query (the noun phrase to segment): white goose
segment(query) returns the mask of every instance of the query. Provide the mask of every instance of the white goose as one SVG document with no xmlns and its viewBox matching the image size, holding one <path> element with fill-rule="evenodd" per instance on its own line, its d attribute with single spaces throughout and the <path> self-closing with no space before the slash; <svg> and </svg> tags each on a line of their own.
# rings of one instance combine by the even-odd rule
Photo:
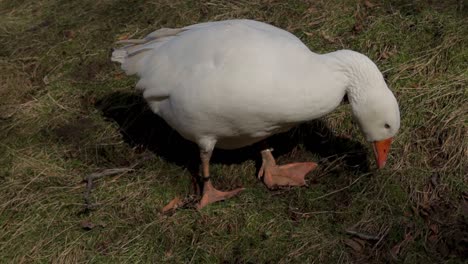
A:
<svg viewBox="0 0 468 264">
<path fill-rule="evenodd" d="M 229 20 L 216 22 L 201 23 L 178 29 L 160 29 L 141 39 L 123 40 L 125 46 L 114 50 L 111 60 L 122 63 L 122 69 L 129 75 L 137 74 L 140 78 L 136 86 L 143 94 L 151 109 L 185 138 L 199 144 L 204 181 L 203 194 L 197 206 L 201 208 L 211 203 L 231 197 L 239 193 L 242 188 L 227 192 L 216 191 L 209 179 L 209 161 L 214 148 L 235 149 L 255 143 L 277 133 L 286 131 L 299 123 L 318 118 L 334 110 L 347 94 L 354 115 L 366 139 L 372 142 L 378 167 L 382 168 L 385 164 L 392 139 L 400 127 L 400 119 L 398 103 L 386 84 L 381 73 L 373 62 L 364 55 L 353 51 L 343 50 L 321 55 L 311 52 L 297 37 L 286 31 L 264 23 L 250 20 Z M 266 149 L 262 151 L 263 164 L 259 174 L 269 188 L 288 185 L 300 186 L 305 184 L 304 176 L 316 166 L 314 162 L 296 163 L 280 166 L 276 165 L 270 150 Z"/>
</svg>

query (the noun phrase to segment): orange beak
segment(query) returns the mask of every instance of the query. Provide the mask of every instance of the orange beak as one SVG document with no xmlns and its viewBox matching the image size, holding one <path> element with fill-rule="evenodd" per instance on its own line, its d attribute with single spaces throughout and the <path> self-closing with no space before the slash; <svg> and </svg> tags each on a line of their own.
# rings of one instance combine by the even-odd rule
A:
<svg viewBox="0 0 468 264">
<path fill-rule="evenodd" d="M 382 140 L 373 142 L 373 147 L 376 160 L 378 169 L 380 169 L 384 167 L 386 163 L 387 158 L 393 138 L 390 138 Z"/>
</svg>

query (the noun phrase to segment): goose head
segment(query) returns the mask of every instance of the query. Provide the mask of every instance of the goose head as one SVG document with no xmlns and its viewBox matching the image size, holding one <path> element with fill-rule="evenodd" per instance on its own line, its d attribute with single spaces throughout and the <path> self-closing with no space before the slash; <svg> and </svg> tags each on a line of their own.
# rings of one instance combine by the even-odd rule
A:
<svg viewBox="0 0 468 264">
<path fill-rule="evenodd" d="M 394 95 L 387 85 L 382 74 L 375 64 L 367 57 L 356 52 L 343 52 L 346 63 L 347 73 L 350 81 L 346 90 L 347 95 L 352 108 L 353 115 L 366 139 L 372 144 L 377 165 L 379 169 L 385 166 L 391 144 L 400 127 L 400 113 L 398 103 Z"/>
<path fill-rule="evenodd" d="M 378 89 L 369 89 L 364 98 L 360 98 L 353 106 L 353 114 L 366 140 L 372 143 L 373 148 L 376 161 L 379 169 L 384 167 L 386 162 L 387 158 L 393 138 L 397 133 L 400 127 L 400 115 L 397 101 L 393 94 L 386 86 Z"/>
</svg>

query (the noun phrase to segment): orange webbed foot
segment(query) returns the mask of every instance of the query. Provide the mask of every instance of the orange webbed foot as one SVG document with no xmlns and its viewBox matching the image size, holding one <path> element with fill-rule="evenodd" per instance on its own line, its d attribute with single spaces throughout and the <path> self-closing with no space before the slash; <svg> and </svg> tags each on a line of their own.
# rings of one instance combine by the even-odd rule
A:
<svg viewBox="0 0 468 264">
<path fill-rule="evenodd" d="M 212 203 L 223 200 L 228 199 L 237 195 L 242 191 L 245 189 L 243 188 L 239 188 L 229 191 L 226 192 L 220 191 L 214 188 L 210 181 L 208 181 L 204 183 L 204 188 L 202 197 L 198 204 L 196 206 L 197 209 L 201 209 L 206 206 Z"/>
<path fill-rule="evenodd" d="M 262 157 L 263 163 L 258 175 L 259 178 L 263 177 L 263 180 L 265 184 L 269 189 L 273 189 L 278 187 L 291 186 L 302 186 L 306 185 L 305 180 L 305 176 L 311 171 L 317 167 L 317 164 L 313 162 L 292 163 L 280 166 L 276 165 L 274 158 L 271 153 L 271 150 L 263 150 L 262 153 Z"/>
</svg>

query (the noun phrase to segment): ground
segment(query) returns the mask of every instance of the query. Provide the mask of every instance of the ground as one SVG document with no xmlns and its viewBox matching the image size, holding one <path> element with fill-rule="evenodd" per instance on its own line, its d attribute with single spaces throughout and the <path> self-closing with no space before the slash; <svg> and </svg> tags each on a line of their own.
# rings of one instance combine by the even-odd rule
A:
<svg viewBox="0 0 468 264">
<path fill-rule="evenodd" d="M 188 263 L 462 263 L 468 256 L 468 146 L 467 139 L 468 18 L 464 1 L 405 1 L 401 0 L 327 1 L 257 0 L 253 1 L 109 0 L 66 1 L 62 0 L 2 0 L 0 7 L 0 263 L 56 262 L 61 263 Z M 174 27 L 229 18 L 249 18 L 267 22 L 292 32 L 314 51 L 322 53 L 345 48 L 364 53 L 377 63 L 401 105 L 402 123 L 385 169 L 376 171 L 371 150 L 352 121 L 348 105 L 344 104 L 328 117 L 305 124 L 271 140 L 279 163 L 310 160 L 319 162 L 319 168 L 307 177 L 308 187 L 268 191 L 256 177 L 260 157 L 253 147 L 235 151 L 216 151 L 212 167 L 214 184 L 224 190 L 242 186 L 247 189 L 238 197 L 198 211 L 189 206 L 165 215 L 159 212 L 175 196 L 188 197 L 192 194 L 191 175 L 198 170 L 196 146 L 184 140 L 148 109 L 134 87 L 136 78 L 127 78 L 109 58 L 111 49 L 118 39 L 142 36 L 161 27 Z M 122 168 L 118 173 L 100 177 L 96 174 Z"/>
</svg>

